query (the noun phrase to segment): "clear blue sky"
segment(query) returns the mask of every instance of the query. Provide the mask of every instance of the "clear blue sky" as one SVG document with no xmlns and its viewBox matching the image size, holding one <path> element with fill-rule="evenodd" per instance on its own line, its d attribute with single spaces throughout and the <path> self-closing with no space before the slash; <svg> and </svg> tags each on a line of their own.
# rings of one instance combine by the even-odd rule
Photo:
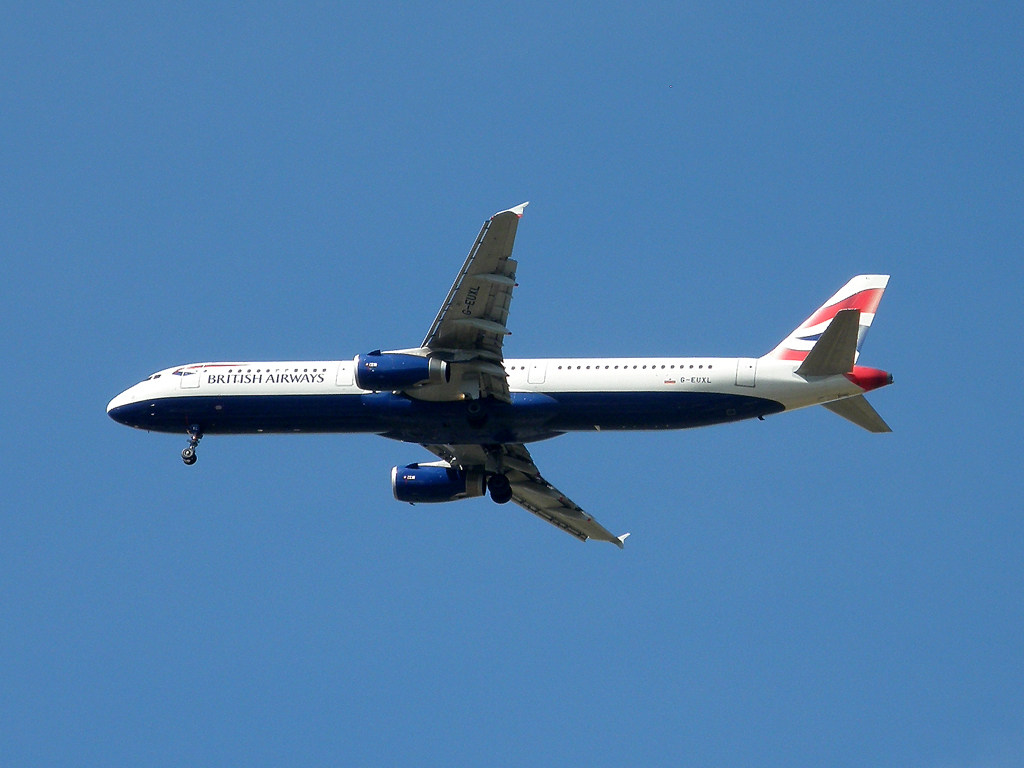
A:
<svg viewBox="0 0 1024 768">
<path fill-rule="evenodd" d="M 556 4 L 524 2 L 455 5 L 223 4 L 5 4 L 0 32 L 0 359 L 3 363 L 0 529 L 0 764 L 12 766 L 512 766 L 1014 766 L 1024 764 L 1024 522 L 1021 497 L 1024 107 L 1024 13 L 1020 4 Z M 419 343 L 485 217 L 527 199 L 533 202 L 520 226 L 508 355 L 762 355 L 854 273 L 893 275 L 861 360 L 894 372 L 897 384 L 871 397 L 895 434 L 873 436 L 820 409 L 705 431 L 564 436 L 533 449 L 546 475 L 614 531 L 633 531 L 626 550 L 572 540 L 520 510 L 480 500 L 411 508 L 390 498 L 389 467 L 429 457 L 422 449 L 367 436 L 207 438 L 195 468 L 180 463 L 184 437 L 138 433 L 110 422 L 103 409 L 113 395 L 161 367 L 201 360 L 334 358 Z"/>
</svg>

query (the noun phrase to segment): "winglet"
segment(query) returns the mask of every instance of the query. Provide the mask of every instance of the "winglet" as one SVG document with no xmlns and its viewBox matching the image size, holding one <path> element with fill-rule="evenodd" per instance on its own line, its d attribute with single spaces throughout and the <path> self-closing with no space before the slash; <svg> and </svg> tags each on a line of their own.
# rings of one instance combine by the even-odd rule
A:
<svg viewBox="0 0 1024 768">
<path fill-rule="evenodd" d="M 615 542 L 620 549 L 624 549 L 624 543 L 627 538 L 632 534 L 626 533 L 622 535 L 617 537 Z"/>
<path fill-rule="evenodd" d="M 528 201 L 507 210 L 496 213 L 495 216 L 497 216 L 503 213 L 514 213 L 517 217 L 522 218 L 525 208 L 529 205 Z"/>
</svg>

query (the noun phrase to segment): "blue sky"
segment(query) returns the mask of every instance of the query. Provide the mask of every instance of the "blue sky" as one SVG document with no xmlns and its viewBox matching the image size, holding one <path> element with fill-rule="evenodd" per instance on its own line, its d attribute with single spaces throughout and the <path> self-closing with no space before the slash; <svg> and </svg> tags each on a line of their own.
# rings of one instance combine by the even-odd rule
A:
<svg viewBox="0 0 1024 768">
<path fill-rule="evenodd" d="M 101 4 L 6 6 L 0 32 L 0 308 L 4 378 L 0 532 L 0 759 L 4 765 L 438 765 L 1008 766 L 1024 764 L 1024 534 L 1020 498 L 1022 230 L 1023 15 L 1019 4 L 773 5 L 732 3 L 563 6 L 531 3 L 457 5 Z M 894 372 L 897 385 L 871 396 L 895 434 L 872 436 L 820 409 L 704 431 L 566 436 L 533 448 L 544 473 L 613 531 L 633 531 L 627 550 L 570 539 L 518 509 L 481 500 L 413 509 L 390 498 L 389 467 L 428 457 L 420 448 L 366 436 L 208 438 L 193 469 L 179 461 L 184 438 L 126 431 L 103 412 L 110 397 L 161 367 L 201 360 L 333 358 L 419 343 L 486 216 L 530 199 L 517 239 L 518 277 L 507 355 L 763 355 L 854 273 L 893 275 L 861 360 Z"/>
</svg>

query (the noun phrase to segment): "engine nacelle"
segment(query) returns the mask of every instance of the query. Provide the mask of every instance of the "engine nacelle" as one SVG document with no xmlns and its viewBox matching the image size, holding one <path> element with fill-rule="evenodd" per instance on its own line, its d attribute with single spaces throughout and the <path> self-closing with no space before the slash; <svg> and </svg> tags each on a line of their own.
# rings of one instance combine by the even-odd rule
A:
<svg viewBox="0 0 1024 768">
<path fill-rule="evenodd" d="M 447 362 L 437 359 L 399 353 L 391 353 L 383 354 L 378 351 L 357 356 L 355 360 L 355 382 L 359 388 L 372 391 L 402 390 L 423 384 L 443 384 L 450 381 L 450 370 Z"/>
<path fill-rule="evenodd" d="M 436 464 L 411 464 L 404 467 L 393 467 L 392 472 L 392 485 L 394 496 L 398 501 L 413 503 L 437 503 L 482 496 L 485 491 L 484 473 L 471 471 L 458 470 L 443 464 Z"/>
</svg>

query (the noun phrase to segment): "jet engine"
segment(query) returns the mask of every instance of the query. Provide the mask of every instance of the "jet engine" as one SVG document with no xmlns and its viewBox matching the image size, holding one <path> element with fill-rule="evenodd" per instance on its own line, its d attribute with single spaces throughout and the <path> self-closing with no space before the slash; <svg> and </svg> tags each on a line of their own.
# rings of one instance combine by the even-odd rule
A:
<svg viewBox="0 0 1024 768">
<path fill-rule="evenodd" d="M 383 353 L 378 350 L 355 358 L 355 382 L 359 388 L 371 391 L 404 390 L 420 384 L 443 384 L 449 382 L 451 375 L 448 363 L 438 359 L 400 353 Z"/>
<path fill-rule="evenodd" d="M 482 496 L 485 491 L 485 480 L 482 472 L 458 470 L 440 462 L 429 464 L 411 464 L 404 467 L 393 467 L 391 476 L 394 496 L 398 501 L 413 503 L 437 503 Z"/>
</svg>

